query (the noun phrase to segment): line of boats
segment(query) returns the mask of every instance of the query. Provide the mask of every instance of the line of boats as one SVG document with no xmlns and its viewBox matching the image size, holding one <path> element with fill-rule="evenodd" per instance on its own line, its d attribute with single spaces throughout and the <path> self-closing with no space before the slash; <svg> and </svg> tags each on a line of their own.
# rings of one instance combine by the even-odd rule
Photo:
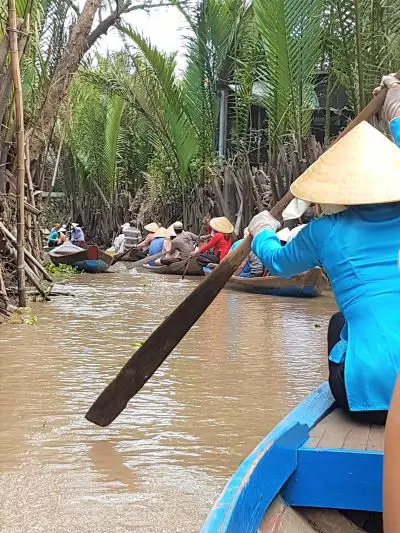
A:
<svg viewBox="0 0 400 533">
<path fill-rule="evenodd" d="M 328 285 L 326 277 L 320 268 L 315 268 L 292 278 L 288 279 L 270 276 L 247 278 L 235 275 L 228 281 L 226 288 L 234 290 L 256 294 L 279 296 L 304 297 L 318 297 Z M 105 273 L 116 260 L 113 256 L 101 250 L 96 246 L 89 246 L 85 249 L 72 249 L 61 254 L 57 248 L 48 252 L 51 260 L 55 265 L 62 264 L 67 264 L 80 271 L 91 273 Z M 138 271 L 165 275 L 208 276 L 213 270 L 209 267 L 201 267 L 194 256 L 188 260 L 176 262 L 169 265 L 161 265 L 157 266 L 145 265 L 139 266 Z M 129 254 L 125 255 L 122 259 L 123 261 L 134 262 L 143 258 L 143 254 L 139 254 L 134 250 Z"/>
</svg>

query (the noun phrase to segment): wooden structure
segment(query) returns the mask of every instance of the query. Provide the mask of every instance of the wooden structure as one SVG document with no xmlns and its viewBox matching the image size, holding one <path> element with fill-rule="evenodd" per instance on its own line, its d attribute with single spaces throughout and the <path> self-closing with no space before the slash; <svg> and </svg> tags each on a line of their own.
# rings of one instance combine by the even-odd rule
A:
<svg viewBox="0 0 400 533">
<path fill-rule="evenodd" d="M 364 531 L 381 531 L 379 524 L 382 507 L 382 480 L 384 427 L 355 422 L 336 407 L 327 381 L 311 394 L 269 433 L 245 460 L 229 481 L 209 515 L 202 529 L 202 533 L 244 532 L 249 533 L 305 533 L 309 532 L 330 533 L 354 533 Z M 372 530 L 367 524 L 371 521 L 375 522 Z"/>
<path fill-rule="evenodd" d="M 165 265 L 156 266 L 144 265 L 138 269 L 145 272 L 149 272 L 161 274 L 183 275 L 186 269 L 185 276 L 203 276 L 203 269 L 197 262 L 196 257 L 189 258 L 189 265 L 186 260 L 173 263 L 167 266 Z"/>
<path fill-rule="evenodd" d="M 301 297 L 313 297 L 320 296 L 328 284 L 327 279 L 320 268 L 316 268 L 289 279 L 273 276 L 246 278 L 235 275 L 226 283 L 225 287 L 234 290 L 257 294 L 278 296 Z M 212 271 L 210 267 L 203 267 L 204 274 L 207 275 Z"/>
<path fill-rule="evenodd" d="M 61 264 L 66 264 L 71 266 L 80 271 L 91 273 L 99 273 L 106 272 L 111 264 L 112 260 L 112 256 L 101 250 L 96 246 L 90 246 L 86 249 L 63 255 L 59 255 L 55 253 L 55 250 L 48 252 L 52 263 L 56 265 Z"/>
</svg>

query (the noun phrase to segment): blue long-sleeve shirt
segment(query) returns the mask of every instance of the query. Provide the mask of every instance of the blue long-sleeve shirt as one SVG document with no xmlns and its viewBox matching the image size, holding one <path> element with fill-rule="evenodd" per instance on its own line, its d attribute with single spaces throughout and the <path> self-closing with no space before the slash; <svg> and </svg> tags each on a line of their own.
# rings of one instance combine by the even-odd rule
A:
<svg viewBox="0 0 400 533">
<path fill-rule="evenodd" d="M 337 303 L 345 318 L 346 324 L 341 333 L 341 339 L 334 347 L 329 355 L 331 361 L 339 363 L 345 358 L 345 382 L 350 409 L 354 411 L 387 410 L 400 366 L 400 274 L 398 266 L 398 256 L 400 245 L 400 203 L 365 206 L 353 206 L 338 214 L 320 218 L 311 222 L 291 241 L 284 248 L 272 230 L 264 230 L 253 239 L 252 249 L 272 274 L 284 277 L 290 277 L 316 266 L 323 266 L 329 277 Z M 396 144 L 400 147 L 400 119 L 396 119 L 395 128 L 392 120 L 391 127 Z"/>
</svg>

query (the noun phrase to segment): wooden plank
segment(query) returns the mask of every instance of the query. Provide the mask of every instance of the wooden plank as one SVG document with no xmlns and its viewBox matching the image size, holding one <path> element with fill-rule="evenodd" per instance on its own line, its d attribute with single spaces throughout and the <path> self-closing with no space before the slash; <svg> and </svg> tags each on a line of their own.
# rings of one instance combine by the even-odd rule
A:
<svg viewBox="0 0 400 533">
<path fill-rule="evenodd" d="M 345 449 L 352 449 L 363 450 L 367 449 L 367 445 L 370 432 L 371 425 L 369 424 L 352 421 L 351 428 L 349 432 L 346 436 L 342 448 Z"/>
<path fill-rule="evenodd" d="M 343 413 L 341 409 L 336 409 L 328 415 L 324 421 L 326 425 L 326 430 L 318 444 L 318 448 L 329 448 L 340 449 L 342 448 L 346 438 L 352 428 L 352 420 Z"/>
<path fill-rule="evenodd" d="M 384 426 L 373 425 L 371 426 L 366 449 L 373 451 L 384 451 Z"/>
<path fill-rule="evenodd" d="M 316 531 L 310 522 L 302 516 L 302 513 L 284 504 L 279 497 L 274 500 L 264 517 L 257 532 L 258 533 L 314 533 Z"/>
<path fill-rule="evenodd" d="M 360 533 L 362 530 L 336 510 L 332 509 L 302 508 L 304 509 L 299 509 L 299 513 L 303 514 L 319 533 Z"/>
<path fill-rule="evenodd" d="M 382 490 L 383 452 L 377 452 L 362 450 L 324 449 L 319 448 L 315 449 L 301 447 L 298 451 L 298 467 L 281 491 L 281 495 L 287 504 L 293 506 L 360 510 L 382 512 Z"/>
</svg>

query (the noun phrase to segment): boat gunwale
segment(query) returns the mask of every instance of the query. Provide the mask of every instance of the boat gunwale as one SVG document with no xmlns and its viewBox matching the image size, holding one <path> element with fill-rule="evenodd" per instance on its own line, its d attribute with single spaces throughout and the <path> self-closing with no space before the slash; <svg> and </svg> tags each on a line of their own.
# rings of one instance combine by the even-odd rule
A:
<svg viewBox="0 0 400 533">
<path fill-rule="evenodd" d="M 201 529 L 201 533 L 222 533 L 227 531 L 231 525 L 232 514 L 251 476 L 264 456 L 276 441 L 285 435 L 288 430 L 295 424 L 307 425 L 310 430 L 333 409 L 335 402 L 330 390 L 328 382 L 324 382 L 311 393 L 271 430 L 248 456 L 244 460 L 226 484 L 223 491 L 214 505 Z M 273 498 L 278 495 L 274 493 Z"/>
</svg>

